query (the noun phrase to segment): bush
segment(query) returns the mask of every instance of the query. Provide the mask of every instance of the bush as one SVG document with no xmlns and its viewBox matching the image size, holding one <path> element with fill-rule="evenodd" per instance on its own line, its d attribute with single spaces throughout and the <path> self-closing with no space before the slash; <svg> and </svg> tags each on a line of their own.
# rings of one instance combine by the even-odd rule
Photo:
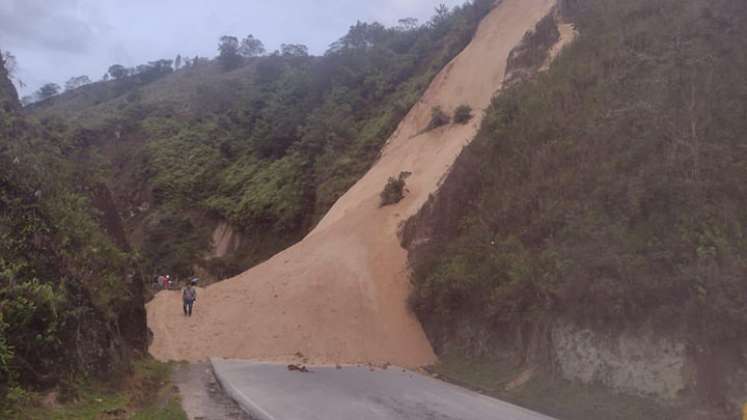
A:
<svg viewBox="0 0 747 420">
<path fill-rule="evenodd" d="M 390 177 L 384 189 L 380 195 L 381 199 L 381 207 L 398 203 L 404 197 L 405 183 L 405 179 L 412 173 L 408 172 L 401 172 L 398 178 Z"/>
<path fill-rule="evenodd" d="M 432 114 L 430 123 L 426 129 L 426 131 L 432 130 L 437 128 L 448 124 L 451 122 L 451 118 L 444 112 L 440 106 L 436 106 L 432 108 L 431 113 Z"/>
<path fill-rule="evenodd" d="M 457 107 L 454 114 L 454 123 L 465 124 L 471 120 L 473 116 L 472 113 L 472 108 L 468 105 L 464 104 Z"/>
</svg>

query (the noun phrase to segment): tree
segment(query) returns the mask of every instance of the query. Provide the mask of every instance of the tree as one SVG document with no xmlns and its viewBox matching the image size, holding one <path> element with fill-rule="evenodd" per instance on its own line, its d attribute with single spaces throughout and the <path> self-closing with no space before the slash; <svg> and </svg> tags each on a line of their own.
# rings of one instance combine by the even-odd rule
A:
<svg viewBox="0 0 747 420">
<path fill-rule="evenodd" d="M 254 57 L 262 55 L 265 53 L 265 48 L 261 40 L 256 38 L 251 34 L 242 40 L 241 45 L 239 49 L 240 54 L 245 57 Z"/>
<path fill-rule="evenodd" d="M 129 71 L 123 66 L 118 64 L 116 64 L 109 67 L 108 72 L 111 76 L 113 79 L 118 80 L 122 79 L 128 76 L 129 75 Z"/>
<path fill-rule="evenodd" d="M 406 172 L 402 171 L 397 178 L 389 177 L 388 181 L 380 195 L 381 202 L 380 203 L 380 207 L 395 204 L 401 201 L 404 197 L 406 180 L 411 174 L 411 172 Z"/>
<path fill-rule="evenodd" d="M 0 52 L 0 58 L 2 61 L 3 66 L 4 66 L 11 78 L 16 70 L 17 66 L 17 61 L 15 56 L 6 50 L 5 52 Z"/>
<path fill-rule="evenodd" d="M 172 64 L 172 60 L 164 59 L 152 61 L 147 64 L 136 66 L 135 73 L 141 81 L 148 83 L 157 79 L 169 73 L 173 72 Z"/>
<path fill-rule="evenodd" d="M 376 22 L 371 24 L 358 21 L 355 25 L 351 26 L 347 34 L 333 45 L 333 50 L 355 48 L 367 48 L 379 44 L 382 40 L 386 38 L 387 30 L 384 26 Z"/>
<path fill-rule="evenodd" d="M 308 57 L 308 47 L 302 44 L 281 44 L 281 55 L 288 57 Z"/>
<path fill-rule="evenodd" d="M 129 73 L 131 75 L 141 75 L 147 73 L 150 67 L 146 64 L 140 64 L 135 67 L 135 68 L 130 70 Z"/>
<path fill-rule="evenodd" d="M 242 60 L 239 54 L 239 42 L 237 38 L 233 36 L 222 36 L 218 45 L 219 54 L 218 59 L 226 70 L 234 69 L 240 65 Z"/>
<path fill-rule="evenodd" d="M 471 120 L 472 116 L 472 108 L 468 105 L 464 104 L 457 107 L 455 111 L 453 118 L 455 123 L 465 124 Z"/>
<path fill-rule="evenodd" d="M 24 82 L 18 78 L 16 74 L 17 66 L 17 60 L 15 56 L 11 53 L 7 51 L 4 52 L 0 51 L 0 60 L 5 68 L 9 79 L 14 82 L 21 88 L 25 87 Z"/>
<path fill-rule="evenodd" d="M 178 70 L 181 68 L 182 64 L 182 58 L 180 54 L 178 54 L 175 59 L 174 62 L 174 70 Z"/>
<path fill-rule="evenodd" d="M 434 27 L 439 27 L 445 23 L 448 19 L 450 12 L 449 7 L 445 4 L 442 3 L 437 6 L 435 10 L 435 14 L 432 18 L 430 23 Z"/>
<path fill-rule="evenodd" d="M 55 83 L 47 83 L 40 88 L 36 93 L 36 97 L 41 101 L 45 100 L 49 98 L 58 94 L 61 89 L 59 85 Z"/>
<path fill-rule="evenodd" d="M 446 114 L 440 106 L 434 106 L 431 111 L 431 120 L 429 124 L 425 130 L 431 130 L 448 124 L 451 122 L 451 118 Z"/>
<path fill-rule="evenodd" d="M 408 31 L 416 29 L 418 26 L 419 22 L 417 18 L 407 17 L 408 18 L 399 19 L 398 21 L 398 25 L 396 29 L 400 31 Z"/>
<path fill-rule="evenodd" d="M 154 71 L 158 73 L 169 73 L 174 71 L 172 65 L 174 60 L 164 59 L 159 59 L 161 60 L 152 61 L 148 63 L 148 67 Z"/>
<path fill-rule="evenodd" d="M 68 80 L 65 85 L 65 90 L 68 91 L 73 90 L 88 84 L 93 83 L 87 75 L 83 75 L 81 76 L 73 77 Z"/>
</svg>

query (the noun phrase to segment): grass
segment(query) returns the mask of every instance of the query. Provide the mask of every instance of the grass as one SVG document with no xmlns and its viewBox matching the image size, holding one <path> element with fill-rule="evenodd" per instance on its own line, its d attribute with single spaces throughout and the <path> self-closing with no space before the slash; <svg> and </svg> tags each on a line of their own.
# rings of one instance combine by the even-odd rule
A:
<svg viewBox="0 0 747 420">
<path fill-rule="evenodd" d="M 182 409 L 179 395 L 170 380 L 172 365 L 159 362 L 152 359 L 143 359 L 134 363 L 133 373 L 117 388 L 108 384 L 89 381 L 78 386 L 73 390 L 77 397 L 73 401 L 59 404 L 42 403 L 42 397 L 38 395 L 30 395 L 26 402 L 10 413 L 10 417 L 25 420 L 82 420 L 95 419 L 176 420 L 187 420 L 186 414 Z"/>
<path fill-rule="evenodd" d="M 440 362 L 428 370 L 445 380 L 502 400 L 561 419 L 586 420 L 606 419 L 611 420 L 650 420 L 680 419 L 678 410 L 665 406 L 646 398 L 617 394 L 604 387 L 572 383 L 545 371 L 536 371 L 526 383 L 507 390 L 506 386 L 522 373 L 510 360 L 493 360 L 484 357 L 471 358 L 458 351 L 452 351 L 440 356 Z"/>
<path fill-rule="evenodd" d="M 187 417 L 182 408 L 178 399 L 172 398 L 168 400 L 167 405 L 160 407 L 149 407 L 135 414 L 132 418 L 134 420 L 179 420 L 186 419 Z"/>
</svg>

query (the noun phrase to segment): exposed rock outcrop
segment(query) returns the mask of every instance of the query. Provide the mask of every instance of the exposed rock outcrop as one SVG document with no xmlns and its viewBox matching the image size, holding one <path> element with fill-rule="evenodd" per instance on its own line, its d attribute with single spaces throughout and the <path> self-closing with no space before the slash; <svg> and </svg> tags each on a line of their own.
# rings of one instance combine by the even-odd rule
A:
<svg viewBox="0 0 747 420">
<path fill-rule="evenodd" d="M 685 391 L 691 379 L 688 370 L 688 361 L 685 343 L 669 338 L 658 336 L 651 331 L 627 331 L 607 337 L 592 330 L 579 327 L 570 323 L 563 323 L 554 327 L 552 331 L 552 341 L 553 353 L 563 377 L 586 384 L 600 383 L 621 392 L 651 396 L 667 400 L 675 399 Z"/>
</svg>

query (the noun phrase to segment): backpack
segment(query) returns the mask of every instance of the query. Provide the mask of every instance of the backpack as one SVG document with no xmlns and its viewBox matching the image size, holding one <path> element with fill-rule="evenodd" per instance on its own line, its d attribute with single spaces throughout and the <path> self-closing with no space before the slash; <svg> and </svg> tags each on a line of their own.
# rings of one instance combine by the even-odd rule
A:
<svg viewBox="0 0 747 420">
<path fill-rule="evenodd" d="M 195 300 L 195 293 L 196 295 L 194 288 L 190 286 L 188 286 L 184 288 L 183 293 L 183 299 L 186 301 L 191 301 Z"/>
</svg>

